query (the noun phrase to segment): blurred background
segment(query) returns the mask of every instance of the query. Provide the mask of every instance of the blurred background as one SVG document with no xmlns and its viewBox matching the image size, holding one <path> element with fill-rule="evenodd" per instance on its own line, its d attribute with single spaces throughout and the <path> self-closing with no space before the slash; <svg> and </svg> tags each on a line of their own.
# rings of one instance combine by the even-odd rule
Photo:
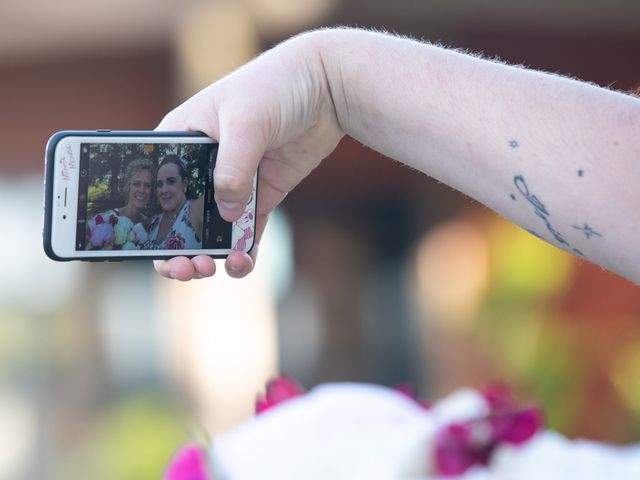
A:
<svg viewBox="0 0 640 480">
<path fill-rule="evenodd" d="M 394 385 L 411 381 L 426 399 L 438 398 L 455 388 L 501 380 L 512 384 L 518 396 L 541 403 L 551 426 L 564 434 L 620 443 L 640 441 L 640 294 L 631 284 L 549 246 L 446 187 L 396 164 L 347 139 L 286 201 L 269 226 L 255 273 L 240 282 L 224 276 L 181 284 L 160 279 L 149 264 L 56 264 L 46 259 L 41 247 L 43 159 L 45 143 L 53 131 L 65 129 L 152 129 L 166 112 L 202 87 L 292 34 L 314 27 L 339 24 L 381 28 L 626 90 L 640 86 L 640 2 L 621 0 L 483 0 L 395 0 L 138 0 L 33 2 L 0 0 L 0 217 L 5 225 L 0 246 L 0 394 L 0 479 L 158 479 L 170 455 L 187 439 L 205 440 L 251 416 L 255 395 L 275 372 L 287 372 L 308 387 L 327 381 L 351 380 Z"/>
</svg>

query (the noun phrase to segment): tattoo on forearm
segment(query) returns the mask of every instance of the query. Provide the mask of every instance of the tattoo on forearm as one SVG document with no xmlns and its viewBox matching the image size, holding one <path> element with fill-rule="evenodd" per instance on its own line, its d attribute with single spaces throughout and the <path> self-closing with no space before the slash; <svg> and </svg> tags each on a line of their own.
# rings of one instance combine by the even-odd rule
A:
<svg viewBox="0 0 640 480">
<path fill-rule="evenodd" d="M 519 144 L 517 140 L 512 140 L 510 141 L 509 142 L 509 146 L 514 149 L 519 147 Z"/>
<path fill-rule="evenodd" d="M 527 231 L 531 234 L 544 241 L 546 241 L 543 237 L 534 230 L 530 229 L 527 229 Z"/>
<path fill-rule="evenodd" d="M 570 244 L 566 239 L 562 233 L 553 226 L 549 218 L 551 216 L 547 208 L 541 200 L 536 195 L 532 194 L 523 176 L 517 174 L 514 178 L 514 183 L 520 194 L 534 207 L 534 212 L 544 223 L 548 231 L 552 234 L 556 241 L 580 256 L 585 256 L 582 252 Z M 573 228 L 581 231 L 589 239 L 593 236 L 597 236 L 601 237 L 604 235 L 594 230 L 586 222 L 583 227 L 573 225 Z M 544 239 L 543 237 L 533 230 L 528 231 L 538 237 Z M 515 195 L 511 194 L 512 200 L 516 200 Z"/>
<path fill-rule="evenodd" d="M 596 231 L 590 226 L 586 223 L 582 227 L 573 225 L 573 228 L 579 230 L 583 233 L 584 233 L 587 239 L 590 239 L 591 236 L 596 236 L 600 237 L 604 236 L 600 233 Z"/>
<path fill-rule="evenodd" d="M 524 179 L 521 175 L 514 177 L 514 183 L 519 191 L 534 208 L 534 212 L 538 217 L 542 219 L 550 233 L 551 233 L 558 242 L 570 248 L 571 246 L 560 232 L 553 227 L 549 219 L 550 214 L 540 199 L 536 196 L 530 193 L 530 191 Z"/>
</svg>

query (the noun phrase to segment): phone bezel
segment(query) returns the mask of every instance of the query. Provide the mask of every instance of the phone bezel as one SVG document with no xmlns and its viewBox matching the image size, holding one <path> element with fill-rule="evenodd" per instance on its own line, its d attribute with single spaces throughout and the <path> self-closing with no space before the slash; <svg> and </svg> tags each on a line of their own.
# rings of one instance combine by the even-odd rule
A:
<svg viewBox="0 0 640 480">
<path fill-rule="evenodd" d="M 48 141 L 45 154 L 44 222 L 43 237 L 44 250 L 49 258 L 58 261 L 82 260 L 87 261 L 109 261 L 166 259 L 179 256 L 193 257 L 197 255 L 205 255 L 215 258 L 225 258 L 232 249 L 172 250 L 91 250 L 79 251 L 74 249 L 61 251 L 60 243 L 56 236 L 54 217 L 57 208 L 54 204 L 56 200 L 56 186 L 63 181 L 62 174 L 56 166 L 56 152 L 58 147 L 65 138 L 72 137 L 79 137 L 86 138 L 90 142 L 119 137 L 130 139 L 140 138 L 140 143 L 145 143 L 145 139 L 152 138 L 158 143 L 157 139 L 184 138 L 198 138 L 204 140 L 204 143 L 217 143 L 201 132 L 181 131 L 121 131 L 99 130 L 70 130 L 55 133 Z M 67 179 L 70 185 L 74 186 L 76 193 L 70 201 L 74 206 L 70 207 L 73 214 L 77 216 L 78 176 L 79 167 L 75 169 L 74 179 Z M 247 208 L 253 208 L 254 212 L 257 195 L 257 182 L 254 178 L 256 191 L 251 204 Z M 254 245 L 255 235 L 249 240 L 245 252 L 250 252 Z M 255 212 L 252 223 L 255 234 Z M 75 217 L 70 219 L 70 223 L 76 224 Z M 76 144 L 87 143 L 83 139 Z"/>
</svg>

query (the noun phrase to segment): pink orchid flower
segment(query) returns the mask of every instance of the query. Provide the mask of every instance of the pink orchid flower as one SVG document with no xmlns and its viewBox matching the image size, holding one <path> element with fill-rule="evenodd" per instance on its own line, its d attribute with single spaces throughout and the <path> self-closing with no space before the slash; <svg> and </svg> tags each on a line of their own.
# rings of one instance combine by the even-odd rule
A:
<svg viewBox="0 0 640 480">
<path fill-rule="evenodd" d="M 307 391 L 291 378 L 283 375 L 275 378 L 267 384 L 266 391 L 264 396 L 258 396 L 255 403 L 256 413 L 259 414 L 289 399 L 305 394 Z"/>
<path fill-rule="evenodd" d="M 209 473 L 207 465 L 207 455 L 205 450 L 197 444 L 187 444 L 180 449 L 174 456 L 169 465 L 165 473 L 164 480 L 213 480 L 213 478 Z"/>
<path fill-rule="evenodd" d="M 500 444 L 520 445 L 530 439 L 543 427 L 543 413 L 537 408 L 517 409 L 508 387 L 500 385 L 494 385 L 482 393 L 490 409 L 487 416 L 462 422 L 458 422 L 447 425 L 438 432 L 435 439 L 435 449 L 434 454 L 438 472 L 444 476 L 454 476 L 463 474 L 474 465 L 488 465 L 491 455 Z"/>
</svg>

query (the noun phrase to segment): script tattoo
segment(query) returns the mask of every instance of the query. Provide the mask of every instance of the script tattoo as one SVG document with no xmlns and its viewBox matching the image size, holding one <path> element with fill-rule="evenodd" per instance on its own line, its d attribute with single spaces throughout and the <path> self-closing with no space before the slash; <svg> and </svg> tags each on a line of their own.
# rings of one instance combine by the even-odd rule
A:
<svg viewBox="0 0 640 480">
<path fill-rule="evenodd" d="M 544 204 L 536 195 L 532 194 L 523 176 L 521 175 L 514 176 L 514 184 L 523 197 L 533 206 L 534 212 L 544 223 L 547 229 L 560 244 L 564 245 L 575 253 L 582 256 L 584 254 L 579 250 L 573 247 L 564 237 L 552 224 L 549 218 L 551 216 L 548 210 Z M 536 233 L 534 234 L 542 239 L 542 237 Z"/>
</svg>

